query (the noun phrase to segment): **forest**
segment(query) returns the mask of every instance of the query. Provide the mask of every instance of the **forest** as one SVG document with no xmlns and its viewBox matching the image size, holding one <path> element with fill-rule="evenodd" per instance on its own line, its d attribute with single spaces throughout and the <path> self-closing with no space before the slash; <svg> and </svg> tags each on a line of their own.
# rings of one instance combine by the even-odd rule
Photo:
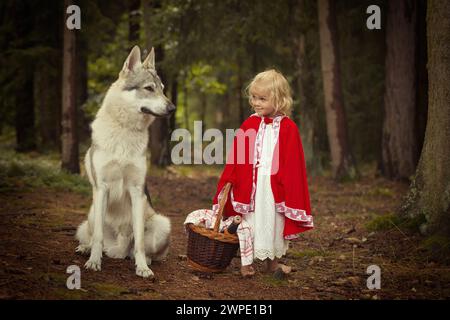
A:
<svg viewBox="0 0 450 320">
<path fill-rule="evenodd" d="M 0 8 L 0 299 L 320 299 L 383 299 L 450 299 L 450 2 L 446 0 L 221 0 L 60 0 L 2 0 Z M 186 235 L 183 222 L 189 212 L 211 206 L 224 162 L 207 163 L 195 157 L 212 142 L 204 134 L 210 129 L 226 138 L 253 113 L 245 89 L 256 74 L 269 69 L 279 70 L 288 80 L 293 94 L 292 119 L 298 127 L 305 157 L 315 228 L 291 243 L 284 261 L 295 269 L 287 278 L 275 279 L 263 273 L 241 282 L 237 257 L 226 272 L 211 276 L 194 272 L 186 265 Z M 77 227 L 86 217 L 93 197 L 84 161 L 91 144 L 91 126 L 110 86 L 118 77 L 127 56 L 136 44 L 145 58 L 154 47 L 156 69 L 166 96 L 177 108 L 170 117 L 156 119 L 149 128 L 147 184 L 154 209 L 172 220 L 171 250 L 166 261 L 151 264 L 156 276 L 152 282 L 136 277 L 132 261 L 106 258 L 101 272 L 82 269 L 87 258 L 75 252 Z M 172 159 L 180 141 L 179 130 L 189 135 L 192 151 L 184 164 Z M 67 266 L 81 266 L 82 290 L 69 290 L 66 286 Z M 366 282 L 372 264 L 381 269 L 381 287 L 373 290 Z"/>
</svg>

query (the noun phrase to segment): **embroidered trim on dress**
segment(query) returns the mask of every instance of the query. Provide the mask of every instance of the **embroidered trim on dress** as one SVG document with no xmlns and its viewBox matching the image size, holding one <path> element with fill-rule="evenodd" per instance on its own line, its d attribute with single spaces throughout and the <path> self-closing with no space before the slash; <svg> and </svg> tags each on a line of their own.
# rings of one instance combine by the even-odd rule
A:
<svg viewBox="0 0 450 320">
<path fill-rule="evenodd" d="M 279 213 L 283 214 L 288 218 L 292 220 L 303 222 L 304 222 L 303 226 L 306 227 L 313 227 L 313 216 L 307 214 L 305 210 L 291 208 L 286 206 L 284 201 L 280 203 L 275 203 L 276 211 Z"/>
</svg>

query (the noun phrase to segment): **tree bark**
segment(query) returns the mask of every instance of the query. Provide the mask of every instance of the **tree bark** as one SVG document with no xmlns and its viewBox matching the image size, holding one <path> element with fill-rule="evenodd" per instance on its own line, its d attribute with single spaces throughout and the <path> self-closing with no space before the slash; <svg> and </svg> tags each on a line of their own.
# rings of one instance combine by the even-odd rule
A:
<svg viewBox="0 0 450 320">
<path fill-rule="evenodd" d="M 392 179 L 408 179 L 414 172 L 417 162 L 417 145 L 415 119 L 416 109 L 416 92 L 417 88 L 416 55 L 417 44 L 416 40 L 417 32 L 417 0 L 388 1 L 388 8 L 386 32 L 386 41 L 387 49 L 386 56 L 385 105 L 382 141 L 382 173 Z"/>
<path fill-rule="evenodd" d="M 170 126 L 170 118 L 157 118 L 152 124 L 149 129 L 150 131 L 150 137 L 149 141 L 151 157 L 151 164 L 163 167 L 168 165 L 171 163 L 170 154 L 170 134 L 169 130 Z M 143 3 L 144 7 L 143 13 L 146 43 L 147 48 L 149 49 L 153 46 L 152 41 L 150 26 L 149 22 L 151 18 L 151 10 L 161 8 L 161 4 L 160 1 L 156 1 L 152 2 L 147 0 Z M 163 83 L 166 83 L 166 79 L 164 71 L 158 66 L 164 59 L 164 51 L 162 45 L 157 45 L 155 48 L 155 53 L 156 65 L 159 77 Z M 174 113 L 171 117 L 175 117 Z"/>
<path fill-rule="evenodd" d="M 303 18 L 306 14 L 307 8 L 306 0 L 296 0 L 296 3 L 292 2 L 291 10 L 293 15 L 291 23 L 298 23 L 301 27 L 299 33 L 293 34 L 295 46 L 293 52 L 296 63 L 298 77 L 295 84 L 298 89 L 299 110 L 295 113 L 295 120 L 299 126 L 303 145 L 305 153 L 305 160 L 308 171 L 312 176 L 321 174 L 322 168 L 320 159 L 315 152 L 315 147 L 314 138 L 316 135 L 315 125 L 317 116 L 317 107 L 314 98 L 314 78 L 311 63 L 308 58 L 307 52 L 307 35 L 309 31 L 309 26 L 306 26 Z"/>
<path fill-rule="evenodd" d="M 417 108 L 415 121 L 416 133 L 416 142 L 417 146 L 416 155 L 416 159 L 420 159 L 420 155 L 423 145 L 427 120 L 428 100 L 428 83 L 427 60 L 428 60 L 427 53 L 426 20 L 427 0 L 419 0 L 418 3 L 417 42 L 416 50 L 417 50 L 417 89 L 416 91 L 417 95 L 416 99 L 417 103 Z"/>
<path fill-rule="evenodd" d="M 40 149 L 60 150 L 61 146 L 61 96 L 62 91 L 61 86 L 61 69 L 59 68 L 52 72 L 51 68 L 45 61 L 37 66 L 35 78 L 35 97 L 36 109 L 38 113 L 37 121 L 39 130 L 40 142 Z M 57 59 L 61 59 L 61 51 L 59 51 Z"/>
<path fill-rule="evenodd" d="M 141 2 L 140 0 L 128 0 L 128 18 L 129 32 L 128 36 L 130 47 L 130 49 L 139 42 L 140 20 L 141 18 L 140 12 Z"/>
<path fill-rule="evenodd" d="M 23 66 L 19 76 L 21 84 L 19 89 L 17 90 L 16 101 L 15 127 L 16 129 L 16 139 L 17 145 L 16 150 L 19 152 L 28 152 L 36 149 L 36 142 L 34 101 L 34 91 L 33 86 L 34 79 L 33 72 L 33 68 Z"/>
<path fill-rule="evenodd" d="M 34 96 L 34 79 L 35 65 L 31 58 L 25 58 L 19 60 L 20 66 L 19 71 L 14 79 L 15 113 L 16 149 L 19 152 L 28 152 L 36 149 L 35 113 Z M 15 30 L 15 35 L 17 39 L 28 39 L 33 29 L 34 18 L 33 16 L 32 7 L 29 2 L 14 2 L 14 4 L 11 3 L 11 9 L 10 13 L 12 17 L 23 17 L 23 21 L 17 24 Z M 23 51 L 28 49 L 27 44 L 22 42 L 14 48 Z"/>
<path fill-rule="evenodd" d="M 331 161 L 333 177 L 337 180 L 347 179 L 348 178 L 352 179 L 358 176 L 354 159 L 351 152 L 348 140 L 347 125 L 341 83 L 341 75 L 339 61 L 338 36 L 337 25 L 334 0 L 318 0 L 318 7 L 321 55 L 321 62 L 325 102 L 327 130 L 331 154 Z"/>
<path fill-rule="evenodd" d="M 79 160 L 77 125 L 77 109 L 76 100 L 77 102 L 76 87 L 77 80 L 76 73 L 76 29 L 72 30 L 68 29 L 64 20 L 63 29 L 63 66 L 62 89 L 62 149 L 62 169 L 66 170 L 72 173 L 80 173 Z M 72 0 L 65 0 L 64 13 L 68 6 L 72 5 Z"/>
<path fill-rule="evenodd" d="M 427 16 L 428 64 L 429 91 L 428 98 L 428 120 L 426 128 L 424 144 L 416 173 L 403 206 L 404 212 L 410 216 L 424 215 L 427 223 L 422 226 L 421 231 L 425 233 L 442 235 L 450 239 L 450 86 L 450 2 L 446 0 L 433 0 L 428 2 Z"/>
<path fill-rule="evenodd" d="M 87 35 L 80 33 L 76 40 L 77 69 L 77 106 L 79 106 L 78 110 L 77 119 L 78 125 L 79 141 L 82 142 L 90 138 L 91 133 L 90 126 L 90 119 L 86 115 L 82 107 L 85 103 L 88 98 L 88 88 L 87 84 L 88 80 L 88 46 Z M 86 3 L 87 2 L 83 2 L 79 5 Z"/>
<path fill-rule="evenodd" d="M 184 76 L 183 81 L 183 97 L 184 115 L 184 126 L 188 131 L 189 129 L 189 122 L 188 103 L 188 89 L 187 76 Z"/>
</svg>

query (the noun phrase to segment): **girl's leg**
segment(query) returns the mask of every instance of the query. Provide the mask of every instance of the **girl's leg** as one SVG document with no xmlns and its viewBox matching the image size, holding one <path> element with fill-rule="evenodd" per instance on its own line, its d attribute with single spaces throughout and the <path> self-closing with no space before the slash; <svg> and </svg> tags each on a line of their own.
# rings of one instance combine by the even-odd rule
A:
<svg viewBox="0 0 450 320">
<path fill-rule="evenodd" d="M 254 275 L 255 271 L 253 267 L 253 234 L 252 229 L 247 221 L 244 218 L 237 230 L 238 235 L 240 244 L 241 264 L 242 264 L 241 271 L 242 276 L 246 277 L 250 277 Z"/>
<path fill-rule="evenodd" d="M 267 271 L 270 272 L 274 272 L 278 269 L 281 269 L 282 272 L 286 274 L 290 273 L 292 271 L 292 267 L 286 265 L 281 263 L 279 263 L 279 259 L 277 258 L 272 259 L 274 260 L 267 259 Z"/>
<path fill-rule="evenodd" d="M 255 269 L 254 271 L 253 265 L 242 265 L 241 268 L 241 275 L 244 277 L 250 277 L 254 275 L 255 273 Z"/>
</svg>

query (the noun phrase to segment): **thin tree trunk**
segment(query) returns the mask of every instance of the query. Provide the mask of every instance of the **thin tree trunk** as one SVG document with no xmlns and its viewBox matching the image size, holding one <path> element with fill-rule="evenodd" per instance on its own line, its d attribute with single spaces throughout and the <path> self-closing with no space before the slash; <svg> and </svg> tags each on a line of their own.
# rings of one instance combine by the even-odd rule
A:
<svg viewBox="0 0 450 320">
<path fill-rule="evenodd" d="M 79 140 L 80 142 L 84 141 L 90 137 L 90 122 L 82 108 L 88 97 L 88 90 L 87 86 L 88 76 L 87 72 L 88 64 L 88 47 L 86 35 L 80 34 L 77 38 L 76 44 L 77 52 L 77 106 L 81 106 L 78 109 L 78 124 Z"/>
<path fill-rule="evenodd" d="M 418 45 L 416 46 L 417 52 L 417 89 L 416 91 L 417 95 L 416 99 L 417 103 L 417 109 L 415 122 L 416 132 L 416 139 L 417 149 L 416 158 L 418 161 L 423 145 L 427 120 L 428 98 L 428 83 L 427 60 L 428 60 L 427 53 L 426 22 L 427 0 L 418 0 L 418 10 L 417 37 Z"/>
<path fill-rule="evenodd" d="M 62 161 L 62 168 L 72 173 L 80 173 L 79 162 L 77 123 L 77 112 L 76 101 L 77 97 L 76 90 L 76 30 L 69 30 L 64 21 L 63 28 L 64 37 L 63 42 L 63 67 L 62 90 Z M 65 5 L 64 10 L 73 3 L 71 0 L 65 0 Z"/>
<path fill-rule="evenodd" d="M 239 57 L 238 58 L 238 79 L 236 89 L 237 93 L 238 105 L 239 123 L 243 123 L 245 119 L 245 114 L 244 109 L 242 92 L 243 88 L 243 84 L 242 67 L 242 63 Z"/>
<path fill-rule="evenodd" d="M 320 164 L 314 156 L 314 115 L 313 104 L 308 93 L 308 86 L 310 71 L 307 66 L 305 50 L 305 36 L 303 33 L 298 36 L 296 45 L 297 45 L 296 55 L 297 69 L 299 76 L 297 83 L 300 108 L 299 112 L 301 116 L 299 115 L 296 120 L 300 127 L 302 142 L 305 153 L 305 160 L 308 171 L 311 175 L 316 175 Z"/>
<path fill-rule="evenodd" d="M 427 17 L 428 61 L 429 94 L 428 107 L 428 119 L 424 144 L 415 177 L 410 187 L 409 193 L 403 206 L 404 212 L 410 216 L 424 214 L 427 222 L 420 230 L 425 233 L 446 236 L 447 244 L 450 237 L 450 85 L 450 1 L 444 0 L 433 0 L 428 2 Z"/>
<path fill-rule="evenodd" d="M 382 155 L 383 159 L 382 172 L 385 176 L 394 179 L 407 179 L 413 174 L 417 163 L 417 146 L 415 122 L 416 106 L 416 55 L 417 11 L 417 0 L 398 0 L 388 2 L 388 11 L 386 31 L 386 39 L 387 51 L 386 55 L 385 106 L 385 116 L 383 125 L 382 146 Z"/>
<path fill-rule="evenodd" d="M 135 45 L 139 43 L 140 20 L 141 18 L 140 12 L 141 2 L 140 0 L 128 0 L 128 16 L 129 32 L 128 36 L 130 45 L 130 49 Z"/>
<path fill-rule="evenodd" d="M 201 92 L 200 95 L 200 118 L 202 125 L 202 132 L 204 132 L 205 128 L 205 122 L 207 106 L 207 96 L 205 92 Z"/>
<path fill-rule="evenodd" d="M 171 102 L 176 106 L 177 106 L 178 100 L 178 79 L 177 81 L 178 76 L 176 75 L 175 75 L 171 85 Z M 174 113 L 170 118 L 170 135 L 176 128 L 176 118 Z"/>
<path fill-rule="evenodd" d="M 36 144 L 35 119 L 33 85 L 34 79 L 32 67 L 23 67 L 19 77 L 21 82 L 20 88 L 17 92 L 16 99 L 16 113 L 15 117 L 16 137 L 17 146 L 16 149 L 19 152 L 24 152 L 31 151 L 36 149 Z"/>
<path fill-rule="evenodd" d="M 31 151 L 36 149 L 35 113 L 34 96 L 34 81 L 35 63 L 29 58 L 25 58 L 20 61 L 21 67 L 15 78 L 14 84 L 15 108 L 16 150 L 19 152 L 24 152 Z M 15 35 L 17 39 L 28 39 L 33 27 L 34 20 L 33 19 L 32 7 L 29 2 L 14 2 L 11 6 L 10 14 L 14 17 L 23 17 L 23 21 L 15 27 Z M 16 49 L 24 51 L 27 50 L 27 44 L 18 42 Z"/>
<path fill-rule="evenodd" d="M 187 81 L 187 77 L 185 76 L 183 80 L 183 95 L 184 101 L 183 100 L 184 111 L 184 117 L 185 127 L 188 131 L 189 129 L 189 122 L 188 103 L 188 90 Z"/>
<path fill-rule="evenodd" d="M 291 23 L 298 23 L 301 27 L 298 33 L 294 33 L 291 37 L 295 39 L 295 47 L 293 52 L 296 63 L 298 77 L 296 83 L 298 90 L 299 110 L 297 111 L 295 120 L 299 125 L 303 145 L 305 153 L 305 160 L 309 175 L 318 175 L 322 172 L 321 162 L 315 152 L 314 138 L 315 136 L 315 121 L 317 114 L 316 105 L 314 102 L 313 91 L 313 82 L 312 67 L 307 55 L 307 35 L 308 29 L 304 24 L 301 17 L 305 15 L 306 7 L 306 0 L 297 0 L 291 2 L 291 8 L 292 14 Z"/>
<path fill-rule="evenodd" d="M 37 68 L 35 79 L 35 95 L 36 110 L 38 110 L 37 118 L 37 122 L 39 130 L 40 142 L 40 149 L 60 150 L 61 145 L 61 104 L 61 95 L 62 91 L 61 86 L 61 77 L 60 68 L 52 72 L 51 68 L 47 63 L 43 62 Z M 61 52 L 59 52 L 59 57 L 61 57 Z"/>
<path fill-rule="evenodd" d="M 150 137 L 149 141 L 151 156 L 151 164 L 159 166 L 166 166 L 171 163 L 170 156 L 170 134 L 169 130 L 170 126 L 170 122 L 169 118 L 157 118 L 152 124 L 149 129 L 150 131 Z M 161 1 L 156 1 L 152 2 L 148 0 L 144 1 L 143 13 L 146 43 L 149 50 L 153 46 L 152 41 L 152 33 L 150 29 L 151 10 L 161 8 Z M 166 83 L 166 79 L 164 71 L 159 67 L 160 62 L 164 60 L 164 51 L 162 46 L 158 45 L 155 49 L 156 68 L 157 68 L 159 77 L 160 77 L 163 83 Z"/>
<path fill-rule="evenodd" d="M 341 75 L 339 61 L 337 22 L 335 14 L 334 1 L 328 0 L 318 0 L 318 7 L 320 33 L 321 61 L 325 102 L 325 106 L 327 125 L 327 130 L 331 154 L 332 173 L 335 179 L 339 180 L 348 178 L 353 179 L 358 175 L 348 140 L 346 117 L 341 84 Z"/>
</svg>

